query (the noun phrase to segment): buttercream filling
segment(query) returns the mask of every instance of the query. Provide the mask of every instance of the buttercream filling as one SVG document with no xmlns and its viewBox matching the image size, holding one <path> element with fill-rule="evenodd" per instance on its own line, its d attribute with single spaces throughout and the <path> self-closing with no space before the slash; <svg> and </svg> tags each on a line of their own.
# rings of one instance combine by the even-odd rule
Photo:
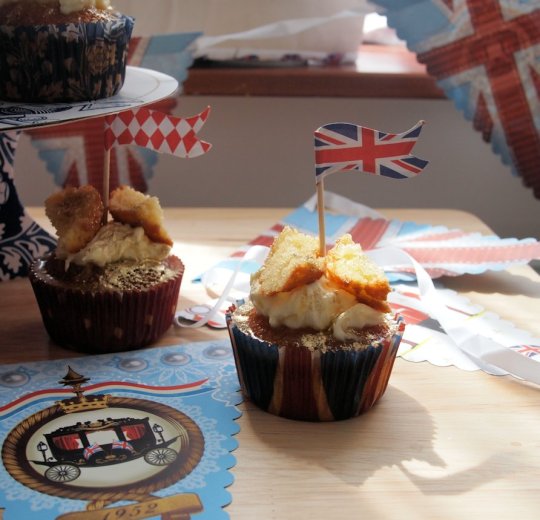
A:
<svg viewBox="0 0 540 520">
<path fill-rule="evenodd" d="M 128 225 L 115 222 L 111 222 L 100 228 L 92 240 L 82 249 L 74 254 L 69 254 L 59 248 L 56 253 L 56 257 L 65 260 L 67 268 L 71 263 L 83 266 L 89 264 L 93 264 L 101 267 L 123 261 L 133 262 L 154 261 L 160 261 L 167 257 L 171 248 L 166 244 L 151 241 L 146 235 L 142 227 L 132 227 Z"/>
<path fill-rule="evenodd" d="M 330 331 L 335 338 L 341 340 L 356 340 L 359 336 L 358 331 L 367 327 L 377 326 L 385 323 L 388 315 L 358 302 L 354 296 L 323 276 L 316 281 L 310 284 L 296 288 L 290 291 L 268 296 L 252 291 L 250 297 L 253 305 L 260 314 L 268 318 L 269 326 L 274 327 L 287 327 L 291 329 L 297 329 L 308 328 L 317 331 Z"/>
</svg>

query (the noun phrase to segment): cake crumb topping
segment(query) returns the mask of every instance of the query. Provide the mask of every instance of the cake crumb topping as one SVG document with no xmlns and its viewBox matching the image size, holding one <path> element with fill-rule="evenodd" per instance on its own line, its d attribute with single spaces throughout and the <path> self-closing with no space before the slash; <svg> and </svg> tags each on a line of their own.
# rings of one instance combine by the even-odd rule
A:
<svg viewBox="0 0 540 520">
<path fill-rule="evenodd" d="M 366 332 L 386 322 L 391 310 L 386 298 L 391 289 L 383 270 L 364 253 L 360 245 L 354 242 L 350 234 L 343 235 L 325 255 L 321 256 L 316 238 L 286 226 L 274 240 L 263 266 L 251 276 L 250 298 L 258 314 L 267 318 L 270 326 L 275 328 L 284 327 L 292 330 L 309 329 L 325 332 L 331 331 L 336 340 L 355 340 L 360 336 L 362 343 Z M 310 335 L 308 342 L 321 343 Z"/>
</svg>

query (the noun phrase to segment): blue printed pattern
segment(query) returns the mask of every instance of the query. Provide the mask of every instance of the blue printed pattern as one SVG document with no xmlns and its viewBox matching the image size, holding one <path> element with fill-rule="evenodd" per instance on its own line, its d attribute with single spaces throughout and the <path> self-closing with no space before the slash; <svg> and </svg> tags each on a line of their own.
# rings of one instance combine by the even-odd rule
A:
<svg viewBox="0 0 540 520">
<path fill-rule="evenodd" d="M 13 171 L 14 157 L 20 132 L 12 131 L 0 133 L 0 281 L 27 275 L 29 267 L 33 260 L 51 251 L 56 246 L 56 240 L 27 215 L 18 197 L 13 178 Z"/>
<path fill-rule="evenodd" d="M 127 60 L 128 46 L 133 26 L 133 19 L 125 16 L 117 16 L 112 21 L 92 23 L 78 23 L 32 26 L 0 26 L 0 99 L 27 102 L 51 102 L 84 100 L 104 98 L 116 94 L 123 85 Z"/>
</svg>

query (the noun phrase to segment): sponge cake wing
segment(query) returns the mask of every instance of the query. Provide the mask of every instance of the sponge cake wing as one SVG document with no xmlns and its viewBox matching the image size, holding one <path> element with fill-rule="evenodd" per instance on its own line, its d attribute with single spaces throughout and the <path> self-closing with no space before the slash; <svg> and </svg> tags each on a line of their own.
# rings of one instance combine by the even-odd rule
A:
<svg viewBox="0 0 540 520">
<path fill-rule="evenodd" d="M 276 237 L 263 267 L 252 275 L 252 290 L 256 293 L 269 296 L 282 292 L 286 292 L 298 287 L 312 283 L 321 277 L 324 273 L 324 258 L 320 256 L 318 239 L 301 233 L 290 227 L 285 227 L 281 233 Z"/>
<path fill-rule="evenodd" d="M 368 257 L 362 250 L 361 246 L 353 241 L 351 236 L 347 234 L 340 238 L 326 256 L 326 277 L 356 297 L 358 301 L 383 312 L 389 312 L 390 308 L 386 300 L 387 296 L 391 289 L 383 270 Z"/>
</svg>

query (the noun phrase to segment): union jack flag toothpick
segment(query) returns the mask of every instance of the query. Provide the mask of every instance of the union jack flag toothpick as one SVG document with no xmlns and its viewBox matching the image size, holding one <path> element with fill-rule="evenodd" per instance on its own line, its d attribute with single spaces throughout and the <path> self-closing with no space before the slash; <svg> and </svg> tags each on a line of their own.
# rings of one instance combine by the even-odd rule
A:
<svg viewBox="0 0 540 520">
<path fill-rule="evenodd" d="M 358 171 L 374 175 L 380 175 L 397 179 L 410 178 L 420 173 L 429 162 L 410 155 L 410 154 L 420 134 L 424 121 L 420 121 L 414 126 L 405 132 L 398 134 L 387 133 L 376 130 L 347 123 L 333 123 L 325 125 L 315 131 L 315 147 L 316 177 L 317 183 L 331 173 L 351 171 Z"/>
<path fill-rule="evenodd" d="M 338 172 L 357 171 L 373 175 L 378 175 L 398 179 L 403 179 L 413 177 L 421 173 L 428 162 L 410 154 L 420 134 L 424 121 L 419 121 L 416 125 L 404 132 L 397 134 L 387 133 L 349 123 L 332 123 L 322 126 L 315 131 L 315 173 L 316 177 L 319 225 L 320 255 L 326 255 L 324 212 L 324 189 L 323 180 L 327 175 Z"/>
</svg>

